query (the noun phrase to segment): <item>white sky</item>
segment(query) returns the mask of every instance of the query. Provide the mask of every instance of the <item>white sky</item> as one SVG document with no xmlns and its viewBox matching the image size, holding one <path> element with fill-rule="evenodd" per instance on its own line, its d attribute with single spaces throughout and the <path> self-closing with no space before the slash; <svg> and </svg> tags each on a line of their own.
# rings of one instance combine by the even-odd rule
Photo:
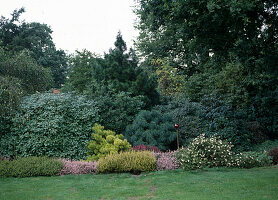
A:
<svg viewBox="0 0 278 200">
<path fill-rule="evenodd" d="M 44 23 L 50 26 L 53 32 L 52 37 L 57 49 L 62 49 L 72 54 L 76 49 L 80 50 L 85 49 L 98 54 L 103 55 L 103 52 L 108 52 L 109 48 L 113 48 L 118 31 L 120 30 L 127 44 L 128 48 L 132 47 L 133 42 L 138 34 L 134 28 L 135 14 L 132 12 L 134 4 L 134 0 L 0 0 L 0 15 L 10 19 L 10 14 L 15 10 L 24 7 L 26 12 L 21 15 L 20 20 L 24 20 L 27 22 L 35 22 Z"/>
</svg>

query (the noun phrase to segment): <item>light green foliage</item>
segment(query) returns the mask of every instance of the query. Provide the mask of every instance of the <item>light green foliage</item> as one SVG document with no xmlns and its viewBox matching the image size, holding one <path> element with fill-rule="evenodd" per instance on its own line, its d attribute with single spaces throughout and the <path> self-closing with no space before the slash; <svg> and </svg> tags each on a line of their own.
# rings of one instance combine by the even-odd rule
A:
<svg viewBox="0 0 278 200">
<path fill-rule="evenodd" d="M 18 158 L 14 160 L 10 161 L 4 160 L 0 160 L 0 177 L 25 177 L 44 176 L 54 176 L 58 174 L 62 169 L 63 168 L 63 164 L 60 160 L 52 158 L 44 157 L 25 157 L 23 158 Z"/>
<path fill-rule="evenodd" d="M 147 171 L 155 171 L 156 167 L 156 161 L 155 157 L 152 153 L 147 151 L 138 152 L 132 151 L 128 151 L 130 152 L 122 152 L 118 154 L 111 154 L 99 160 L 98 168 L 98 172 L 102 173 L 115 172 L 130 172 L 136 174 Z"/>
<path fill-rule="evenodd" d="M 12 121 L 13 122 L 11 131 L 2 137 L 1 140 L 0 155 L 9 157 L 12 156 L 39 156 L 44 155 L 52 157 L 60 157 L 74 159 L 84 159 L 86 155 L 86 145 L 90 138 L 92 125 L 99 120 L 98 110 L 94 101 L 88 100 L 82 96 L 76 96 L 69 94 L 46 94 L 36 94 L 29 96 L 23 98 L 18 110 L 18 111 Z"/>
<path fill-rule="evenodd" d="M 89 151 L 87 152 L 88 156 L 87 160 L 90 161 L 95 161 L 100 159 L 100 158 L 110 154 L 116 154 L 122 151 L 126 151 L 130 149 L 132 147 L 131 146 L 126 139 L 122 139 L 124 138 L 122 134 L 114 134 L 116 133 L 110 130 L 104 130 L 104 126 L 98 125 L 100 124 L 95 124 L 93 128 L 94 132 L 92 134 L 92 140 L 88 142 L 88 146 L 87 146 Z"/>
<path fill-rule="evenodd" d="M 234 167 L 241 168 L 250 168 L 257 167 L 270 166 L 272 162 L 272 158 L 266 154 L 268 153 L 266 152 L 255 152 L 249 151 L 251 152 L 245 152 L 234 155 L 232 162 L 232 166 Z"/>
<path fill-rule="evenodd" d="M 179 160 L 181 168 L 185 170 L 200 169 L 209 167 L 228 166 L 232 166 L 232 160 L 233 154 L 232 149 L 233 145 L 232 144 L 222 140 L 219 137 L 213 136 L 207 138 L 204 134 L 202 134 L 194 139 L 189 145 L 185 148 L 180 149 L 176 154 L 178 160 Z"/>
<path fill-rule="evenodd" d="M 156 110 L 147 111 L 142 109 L 138 114 L 132 124 L 128 125 L 125 132 L 126 137 L 131 143 L 134 146 L 141 144 L 152 146 L 155 146 L 162 150 L 176 149 L 176 132 L 174 127 L 174 123 L 171 115 L 166 114 L 162 114 L 160 111 Z"/>
<path fill-rule="evenodd" d="M 182 88 L 182 84 L 184 79 L 184 76 L 178 73 L 178 72 L 177 68 L 173 68 L 165 61 L 161 59 L 155 59 L 157 60 L 153 60 L 152 64 L 156 66 L 156 74 L 158 78 L 158 87 L 161 93 L 161 94 L 169 96 L 174 96 L 180 93 Z"/>
</svg>

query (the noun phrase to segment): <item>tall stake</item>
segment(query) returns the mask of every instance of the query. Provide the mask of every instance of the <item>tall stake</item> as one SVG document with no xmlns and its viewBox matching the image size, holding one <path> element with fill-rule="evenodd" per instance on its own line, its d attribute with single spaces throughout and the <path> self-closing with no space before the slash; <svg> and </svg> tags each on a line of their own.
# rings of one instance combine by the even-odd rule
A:
<svg viewBox="0 0 278 200">
<path fill-rule="evenodd" d="M 179 125 L 177 124 L 175 124 L 174 127 L 176 128 L 177 132 L 177 147 L 179 150 L 179 145 L 178 132 Z"/>
</svg>

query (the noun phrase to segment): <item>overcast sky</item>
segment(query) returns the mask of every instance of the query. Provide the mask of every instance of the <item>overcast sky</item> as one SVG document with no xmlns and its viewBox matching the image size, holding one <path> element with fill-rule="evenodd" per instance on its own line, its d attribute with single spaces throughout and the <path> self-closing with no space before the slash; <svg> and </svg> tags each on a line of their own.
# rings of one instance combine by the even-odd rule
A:
<svg viewBox="0 0 278 200">
<path fill-rule="evenodd" d="M 117 32 L 120 30 L 129 49 L 133 44 L 133 42 L 138 34 L 134 28 L 135 14 L 132 12 L 134 4 L 134 0 L 0 0 L 0 15 L 9 18 L 14 9 L 25 8 L 25 13 L 21 15 L 21 20 L 25 20 L 27 22 L 37 22 L 44 23 L 50 26 L 53 32 L 52 34 L 53 40 L 57 48 L 65 50 L 71 53 L 77 49 L 79 50 L 86 49 L 101 55 L 105 52 L 108 52 L 109 48 L 113 47 Z"/>
</svg>

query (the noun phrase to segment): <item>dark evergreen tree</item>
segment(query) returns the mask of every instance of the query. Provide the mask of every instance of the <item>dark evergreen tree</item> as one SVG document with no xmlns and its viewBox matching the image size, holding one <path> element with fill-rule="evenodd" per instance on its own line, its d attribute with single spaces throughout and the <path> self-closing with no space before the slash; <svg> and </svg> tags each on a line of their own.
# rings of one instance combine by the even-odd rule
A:
<svg viewBox="0 0 278 200">
<path fill-rule="evenodd" d="M 118 33 L 115 43 L 115 48 L 109 50 L 109 53 L 105 54 L 103 60 L 99 60 L 98 64 L 94 69 L 93 75 L 92 94 L 100 92 L 98 91 L 108 92 L 114 94 L 121 92 L 125 92 L 129 93 L 133 96 L 137 96 L 140 95 L 144 96 L 144 101 L 147 107 L 154 105 L 159 102 L 159 95 L 156 89 L 156 83 L 155 78 L 151 77 L 140 68 L 138 66 L 138 59 L 135 54 L 134 50 L 130 49 L 130 51 L 126 53 L 127 49 L 126 44 L 123 39 L 121 34 Z"/>
</svg>

